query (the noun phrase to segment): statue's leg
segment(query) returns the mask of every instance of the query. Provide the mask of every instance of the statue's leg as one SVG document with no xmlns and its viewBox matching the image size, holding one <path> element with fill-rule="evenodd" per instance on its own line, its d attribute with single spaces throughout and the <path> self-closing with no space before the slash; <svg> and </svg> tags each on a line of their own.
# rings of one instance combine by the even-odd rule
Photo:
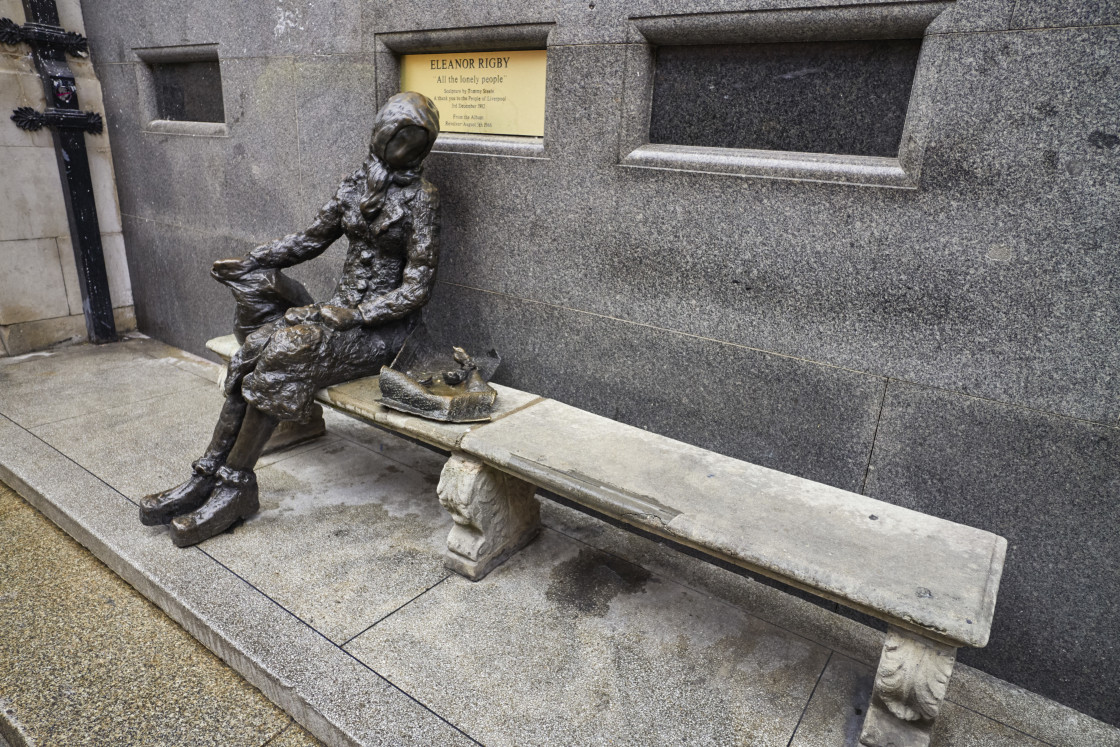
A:
<svg viewBox="0 0 1120 747">
<path fill-rule="evenodd" d="M 286 420 L 280 421 L 261 454 L 269 454 L 323 437 L 326 433 L 324 414 L 322 406 L 316 403 L 310 408 L 308 417 L 304 420 Z M 225 391 L 229 368 L 228 364 L 220 370 L 218 385 L 219 391 Z"/>
<path fill-rule="evenodd" d="M 238 392 L 227 397 L 224 404 L 209 445 L 204 455 L 192 464 L 192 475 L 187 481 L 169 490 L 146 496 L 140 500 L 140 521 L 148 526 L 166 524 L 176 516 L 195 510 L 205 502 L 216 485 L 216 472 L 224 464 L 238 437 L 246 414 L 247 404 Z"/>
<path fill-rule="evenodd" d="M 893 626 L 889 626 L 875 680 L 872 698 L 859 743 L 868 747 L 928 747 L 933 724 L 943 702 L 955 663 L 956 648 Z"/>
<path fill-rule="evenodd" d="M 265 446 L 262 454 L 268 454 L 282 450 L 323 437 L 326 433 L 326 429 L 322 406 L 314 403 L 307 421 L 289 420 L 280 421 L 268 442 Z"/>
<path fill-rule="evenodd" d="M 535 486 L 462 455 L 457 454 L 452 456 L 443 469 L 437 490 L 441 504 L 448 510 L 455 522 L 448 539 L 444 566 L 474 581 L 480 580 L 494 568 L 533 539 L 540 530 L 539 504 L 534 496 Z"/>
<path fill-rule="evenodd" d="M 173 542 L 180 547 L 192 545 L 223 532 L 239 519 L 248 518 L 259 509 L 258 490 L 254 467 L 278 422 L 275 417 L 248 405 L 238 436 L 223 466 L 218 468 L 215 475 L 216 484 L 208 500 L 194 511 L 177 517 L 171 521 L 171 534 Z"/>
</svg>

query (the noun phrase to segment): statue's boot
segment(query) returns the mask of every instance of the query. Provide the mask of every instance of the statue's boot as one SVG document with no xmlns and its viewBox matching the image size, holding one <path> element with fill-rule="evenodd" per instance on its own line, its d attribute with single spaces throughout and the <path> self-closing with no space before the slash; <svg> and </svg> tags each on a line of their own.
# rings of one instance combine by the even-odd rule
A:
<svg viewBox="0 0 1120 747">
<path fill-rule="evenodd" d="M 176 516 L 191 512 L 203 505 L 217 484 L 215 473 L 225 463 L 239 436 L 247 410 L 247 404 L 239 394 L 227 397 L 214 430 L 211 441 L 204 456 L 192 464 L 193 474 L 187 481 L 171 489 L 143 497 L 140 502 L 140 521 L 149 526 L 166 524 Z"/>
<path fill-rule="evenodd" d="M 239 434 L 225 464 L 216 471 L 217 484 L 207 501 L 195 510 L 172 520 L 170 529 L 174 545 L 181 547 L 196 544 L 225 531 L 237 521 L 251 516 L 259 510 L 258 490 L 254 467 L 277 424 L 276 418 L 250 406 L 246 410 Z"/>
<path fill-rule="evenodd" d="M 206 501 L 197 510 L 175 517 L 170 524 L 170 533 L 174 544 L 180 548 L 196 544 L 224 532 L 239 520 L 248 518 L 259 510 L 258 484 L 253 470 L 239 470 L 224 466 L 216 472 L 217 485 Z"/>
<path fill-rule="evenodd" d="M 143 525 L 153 526 L 167 524 L 176 516 L 193 511 L 204 504 L 217 484 L 215 473 L 217 466 L 205 458 L 192 463 L 193 473 L 189 479 L 178 486 L 162 492 L 146 496 L 140 499 L 140 520 Z"/>
</svg>

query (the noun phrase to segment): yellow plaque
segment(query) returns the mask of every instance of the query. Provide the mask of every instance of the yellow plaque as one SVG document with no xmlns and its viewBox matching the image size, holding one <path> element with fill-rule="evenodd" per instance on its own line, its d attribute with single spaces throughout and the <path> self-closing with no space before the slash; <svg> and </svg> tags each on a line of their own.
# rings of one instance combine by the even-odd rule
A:
<svg viewBox="0 0 1120 747">
<path fill-rule="evenodd" d="M 546 50 L 402 55 L 401 63 L 401 91 L 418 91 L 433 100 L 439 109 L 441 131 L 530 136 L 542 137 L 544 133 L 545 105 Z"/>
</svg>

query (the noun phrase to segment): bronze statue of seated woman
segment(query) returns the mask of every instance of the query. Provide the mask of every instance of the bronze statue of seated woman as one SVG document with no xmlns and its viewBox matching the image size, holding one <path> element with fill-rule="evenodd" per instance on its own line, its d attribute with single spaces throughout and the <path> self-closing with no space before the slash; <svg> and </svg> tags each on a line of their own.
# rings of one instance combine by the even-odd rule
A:
<svg viewBox="0 0 1120 747">
<path fill-rule="evenodd" d="M 259 509 L 255 465 L 279 420 L 305 420 L 311 414 L 317 389 L 377 373 L 394 358 L 418 320 L 419 311 L 429 298 L 437 266 L 439 238 L 438 192 L 421 174 L 421 166 L 439 132 L 438 110 L 425 96 L 412 92 L 393 95 L 375 117 L 368 159 L 342 183 L 308 229 L 256 248 L 245 257 L 214 262 L 213 277 L 231 284 L 257 273 L 273 282 L 278 270 L 316 257 L 344 234 L 349 244 L 341 278 L 333 295 L 325 303 L 296 306 L 248 333 L 230 362 L 225 387 L 226 399 L 206 454 L 192 464 L 193 474 L 182 485 L 140 500 L 140 519 L 146 525 L 168 524 L 175 545 L 190 546 L 222 532 Z"/>
</svg>

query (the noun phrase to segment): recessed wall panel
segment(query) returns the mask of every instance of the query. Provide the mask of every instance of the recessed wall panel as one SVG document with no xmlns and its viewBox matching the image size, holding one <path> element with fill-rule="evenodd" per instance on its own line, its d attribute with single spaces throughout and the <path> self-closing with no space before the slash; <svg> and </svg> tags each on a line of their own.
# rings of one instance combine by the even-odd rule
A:
<svg viewBox="0 0 1120 747">
<path fill-rule="evenodd" d="M 894 40 L 667 46 L 657 48 L 649 143 L 884 157 L 897 157 L 921 44 L 921 39 Z"/>
</svg>

